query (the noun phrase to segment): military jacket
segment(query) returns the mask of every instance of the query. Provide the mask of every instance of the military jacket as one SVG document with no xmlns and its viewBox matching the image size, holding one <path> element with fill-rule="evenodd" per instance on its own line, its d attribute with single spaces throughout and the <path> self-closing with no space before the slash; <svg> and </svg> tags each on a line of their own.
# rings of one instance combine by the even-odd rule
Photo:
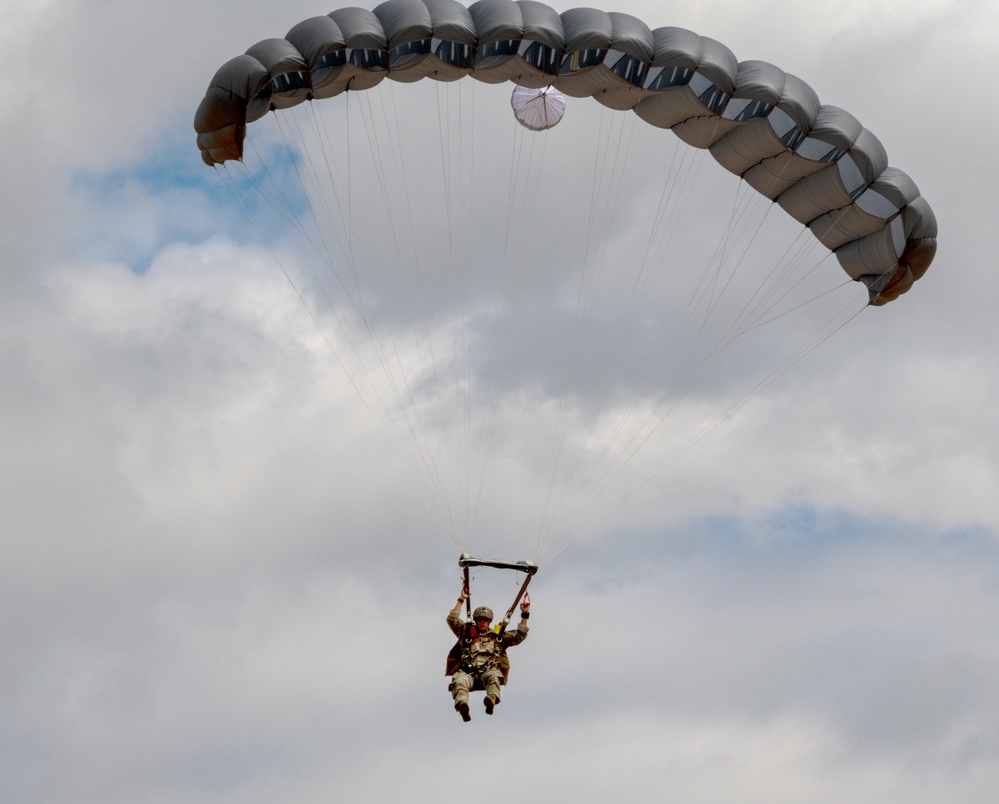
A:
<svg viewBox="0 0 999 804">
<path fill-rule="evenodd" d="M 526 639 L 529 628 L 523 621 L 513 630 L 507 630 L 501 636 L 492 631 L 478 632 L 473 622 L 466 623 L 461 620 L 460 615 L 452 611 L 448 614 L 447 623 L 458 640 L 449 653 L 447 658 L 445 675 L 451 676 L 460 669 L 464 669 L 475 674 L 494 666 L 502 671 L 501 684 L 506 684 L 509 673 L 509 660 L 506 654 L 507 648 L 520 643 Z"/>
</svg>

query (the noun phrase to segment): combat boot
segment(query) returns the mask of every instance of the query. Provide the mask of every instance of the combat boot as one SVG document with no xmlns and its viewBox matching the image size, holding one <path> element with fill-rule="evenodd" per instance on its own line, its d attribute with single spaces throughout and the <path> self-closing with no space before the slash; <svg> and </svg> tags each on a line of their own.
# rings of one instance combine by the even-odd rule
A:
<svg viewBox="0 0 999 804">
<path fill-rule="evenodd" d="M 484 699 L 484 703 L 485 709 L 487 715 L 493 715 L 494 706 L 498 703 L 498 699 L 496 699 L 491 696 L 487 695 Z"/>
<path fill-rule="evenodd" d="M 469 722 L 471 718 L 470 715 L 468 703 L 464 701 L 455 703 L 455 708 L 461 716 L 464 722 Z"/>
</svg>

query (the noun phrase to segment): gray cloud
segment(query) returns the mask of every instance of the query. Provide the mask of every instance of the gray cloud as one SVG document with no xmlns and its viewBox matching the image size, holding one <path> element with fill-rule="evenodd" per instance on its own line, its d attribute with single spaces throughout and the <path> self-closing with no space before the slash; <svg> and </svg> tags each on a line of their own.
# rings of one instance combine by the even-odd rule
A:
<svg viewBox="0 0 999 804">
<path fill-rule="evenodd" d="M 996 517 L 997 448 L 994 279 L 986 236 L 997 165 L 970 132 L 990 130 L 996 111 L 979 99 L 980 76 L 995 73 L 991 4 L 842 4 L 832 18 L 777 1 L 760 8 L 629 3 L 626 9 L 652 24 L 680 24 L 725 42 L 742 58 L 765 58 L 808 80 L 825 100 L 854 110 L 929 198 L 941 220 L 941 252 L 929 273 L 899 302 L 862 314 L 677 461 L 674 433 L 712 422 L 720 382 L 703 384 L 627 471 L 627 484 L 655 476 L 617 509 L 601 503 L 583 535 L 537 575 L 531 638 L 513 653 L 513 676 L 497 714 L 464 726 L 451 710 L 442 663 L 451 639 L 442 620 L 460 584 L 453 547 L 432 515 L 385 412 L 374 424 L 272 256 L 251 237 L 221 182 L 197 162 L 190 119 L 211 74 L 225 59 L 323 9 L 300 3 L 36 4 L 11 9 L 0 37 L 10 96 L 0 111 L 5 158 L 1 164 L 0 450 L 0 639 L 0 799 L 55 802 L 446 801 L 456 798 L 455 769 L 476 759 L 517 779 L 485 787 L 478 798 L 598 801 L 990 801 L 997 786 Z M 549 451 L 543 403 L 558 358 L 531 345 L 561 329 L 569 313 L 543 315 L 572 288 L 551 244 L 539 245 L 543 270 L 523 275 L 519 327 L 505 369 L 494 352 L 479 369 L 502 389 L 473 550 L 499 558 L 527 558 L 535 548 Z M 662 336 L 648 320 L 621 356 L 614 387 L 654 392 L 643 350 Z M 515 579 L 481 570 L 474 578 L 475 598 L 501 609 L 513 598 Z M 659 199 L 655 183 L 620 200 L 621 221 Z M 571 149 L 548 154 L 553 175 L 571 169 Z M 667 285 L 651 291 L 656 305 L 672 299 Z M 597 321 L 597 344 L 612 330 Z M 550 228 L 572 228 L 553 213 Z"/>
</svg>

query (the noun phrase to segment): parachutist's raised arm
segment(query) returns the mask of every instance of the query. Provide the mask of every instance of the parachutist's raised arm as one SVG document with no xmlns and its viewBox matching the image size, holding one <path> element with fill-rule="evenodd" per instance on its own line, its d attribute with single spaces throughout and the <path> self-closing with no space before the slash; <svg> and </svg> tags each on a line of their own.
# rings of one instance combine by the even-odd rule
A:
<svg viewBox="0 0 999 804">
<path fill-rule="evenodd" d="M 453 615 L 459 615 L 463 603 L 471 597 L 467 586 L 464 585 L 458 597 L 455 606 L 451 609 Z"/>
</svg>

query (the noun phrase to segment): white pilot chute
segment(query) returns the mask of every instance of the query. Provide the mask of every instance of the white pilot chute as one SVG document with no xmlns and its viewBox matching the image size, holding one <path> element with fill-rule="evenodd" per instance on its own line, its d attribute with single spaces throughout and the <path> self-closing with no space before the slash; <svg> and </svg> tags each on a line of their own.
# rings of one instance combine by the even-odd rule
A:
<svg viewBox="0 0 999 804">
<path fill-rule="evenodd" d="M 534 89 L 520 86 L 516 86 L 511 97 L 511 105 L 517 120 L 524 126 L 533 131 L 543 131 L 551 128 L 559 123 L 565 113 L 565 97 L 560 91 L 551 86 Z"/>
</svg>

